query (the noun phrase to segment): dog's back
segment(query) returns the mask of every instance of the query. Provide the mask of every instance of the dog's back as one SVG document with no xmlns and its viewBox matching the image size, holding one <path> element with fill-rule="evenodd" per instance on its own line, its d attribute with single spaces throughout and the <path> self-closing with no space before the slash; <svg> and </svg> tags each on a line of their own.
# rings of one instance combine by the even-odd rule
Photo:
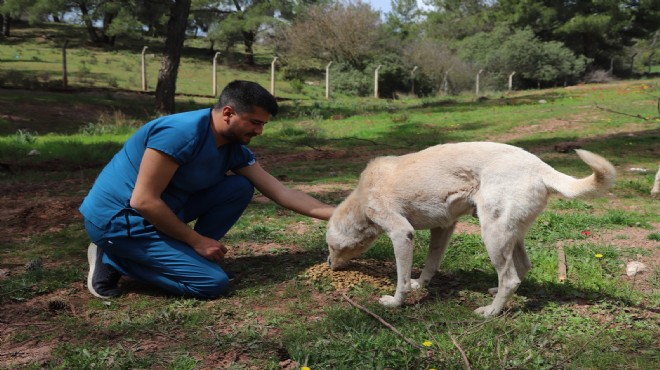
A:
<svg viewBox="0 0 660 370">
<path fill-rule="evenodd" d="M 489 142 L 466 142 L 438 145 L 407 155 L 379 157 L 371 161 L 361 176 L 357 191 L 359 198 L 374 207 L 383 208 L 386 204 L 388 211 L 405 212 L 409 218 L 418 218 L 416 227 L 423 228 L 434 226 L 445 218 L 448 222 L 463 214 L 470 213 L 480 203 L 492 204 L 506 202 L 514 204 L 525 203 L 535 209 L 544 206 L 548 195 L 555 190 L 570 199 L 611 187 L 615 177 L 615 169 L 606 159 L 581 149 L 577 154 L 595 171 L 592 175 L 583 179 L 577 179 L 557 171 L 534 155 L 520 148 L 505 144 Z"/>
</svg>

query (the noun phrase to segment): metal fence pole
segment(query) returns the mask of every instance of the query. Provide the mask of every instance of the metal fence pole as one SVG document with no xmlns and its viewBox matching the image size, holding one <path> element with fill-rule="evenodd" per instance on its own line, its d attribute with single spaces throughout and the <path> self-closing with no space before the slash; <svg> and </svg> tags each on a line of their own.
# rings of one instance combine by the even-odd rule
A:
<svg viewBox="0 0 660 370">
<path fill-rule="evenodd" d="M 411 72 L 411 94 L 415 95 L 415 88 L 414 90 L 415 82 L 414 75 L 416 71 L 418 68 L 418 66 L 414 66 L 414 67 Z"/>
<path fill-rule="evenodd" d="M 67 54 L 66 50 L 68 45 L 69 40 L 65 40 L 64 44 L 62 48 L 62 53 L 63 73 L 63 86 L 65 89 L 68 85 L 67 68 Z"/>
<path fill-rule="evenodd" d="M 480 69 L 476 76 L 476 95 L 479 96 L 480 84 L 480 76 L 483 71 L 483 69 Z"/>
<path fill-rule="evenodd" d="M 213 97 L 217 96 L 218 85 L 217 84 L 217 60 L 218 56 L 222 53 L 216 52 L 213 59 Z"/>
<path fill-rule="evenodd" d="M 271 64 L 271 93 L 274 97 L 275 95 L 275 64 L 278 58 L 279 57 L 274 57 L 274 58 Z"/>
<path fill-rule="evenodd" d="M 142 82 L 142 90 L 146 92 L 147 90 L 147 83 L 146 64 L 146 60 L 145 55 L 148 48 L 147 46 L 144 46 L 141 54 Z"/>
<path fill-rule="evenodd" d="M 331 60 L 326 66 L 326 83 L 325 98 L 328 99 L 330 98 L 330 86 L 329 71 L 330 67 L 333 62 Z"/>
<path fill-rule="evenodd" d="M 374 97 L 377 98 L 379 97 L 378 85 L 378 81 L 379 71 L 382 66 L 383 65 L 379 65 L 376 69 L 375 71 L 374 80 Z"/>
</svg>

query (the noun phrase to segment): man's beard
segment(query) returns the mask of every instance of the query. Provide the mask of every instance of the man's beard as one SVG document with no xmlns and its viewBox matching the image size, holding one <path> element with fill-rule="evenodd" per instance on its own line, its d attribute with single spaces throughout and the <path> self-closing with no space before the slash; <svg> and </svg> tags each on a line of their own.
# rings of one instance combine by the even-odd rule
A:
<svg viewBox="0 0 660 370">
<path fill-rule="evenodd" d="M 242 145 L 248 145 L 253 137 L 257 136 L 258 135 L 250 134 L 246 134 L 240 137 L 231 131 L 230 133 L 226 133 L 222 135 L 222 136 L 230 141 L 230 142 L 234 143 L 238 143 Z"/>
</svg>

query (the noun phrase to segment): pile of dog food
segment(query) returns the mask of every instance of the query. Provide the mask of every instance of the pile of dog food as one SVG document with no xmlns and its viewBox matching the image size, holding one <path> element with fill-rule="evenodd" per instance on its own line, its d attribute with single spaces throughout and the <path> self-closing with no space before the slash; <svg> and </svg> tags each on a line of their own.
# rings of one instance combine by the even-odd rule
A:
<svg viewBox="0 0 660 370">
<path fill-rule="evenodd" d="M 351 260 L 345 268 L 335 271 L 331 270 L 327 263 L 323 263 L 312 266 L 305 271 L 304 276 L 315 282 L 329 282 L 333 288 L 339 291 L 347 291 L 354 287 L 363 284 L 367 284 L 372 286 L 382 293 L 392 294 L 396 287 L 396 269 L 393 263 L 368 259 Z"/>
</svg>

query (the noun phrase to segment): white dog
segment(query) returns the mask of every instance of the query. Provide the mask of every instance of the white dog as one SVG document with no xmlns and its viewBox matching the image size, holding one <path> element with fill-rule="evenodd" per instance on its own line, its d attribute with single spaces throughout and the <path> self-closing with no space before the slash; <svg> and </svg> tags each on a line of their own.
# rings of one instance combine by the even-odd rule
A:
<svg viewBox="0 0 660 370">
<path fill-rule="evenodd" d="M 584 150 L 575 150 L 581 159 L 592 168 L 593 174 L 583 179 L 577 179 L 557 171 L 529 152 L 510 145 L 488 142 L 467 142 L 434 146 L 418 152 L 405 155 L 380 157 L 372 160 L 362 173 L 357 187 L 336 209 L 328 223 L 326 238 L 330 253 L 328 260 L 332 269 L 340 269 L 352 258 L 364 252 L 381 233 L 387 233 L 393 244 L 398 277 L 395 296 L 384 295 L 380 300 L 381 304 L 394 307 L 402 304 L 408 292 L 427 285 L 437 270 L 459 216 L 473 214 L 480 219 L 482 237 L 491 260 L 498 274 L 498 287 L 490 290 L 496 293 L 493 303 L 474 311 L 486 317 L 499 314 L 531 267 L 524 245 L 525 233 L 546 204 L 550 193 L 557 192 L 571 199 L 609 188 L 615 182 L 616 170 L 606 159 Z M 414 232 L 418 229 L 431 229 L 431 240 L 423 271 L 418 279 L 411 279 Z"/>
</svg>

